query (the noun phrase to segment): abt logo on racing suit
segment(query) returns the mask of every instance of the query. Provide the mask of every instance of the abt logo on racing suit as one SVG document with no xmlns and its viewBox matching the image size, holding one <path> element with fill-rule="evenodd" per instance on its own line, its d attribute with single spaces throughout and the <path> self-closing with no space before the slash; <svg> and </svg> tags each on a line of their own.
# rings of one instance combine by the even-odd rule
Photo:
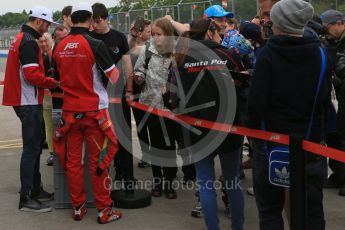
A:
<svg viewBox="0 0 345 230">
<path fill-rule="evenodd" d="M 76 49 L 79 43 L 67 43 L 64 49 L 64 50 L 69 49 Z"/>
</svg>

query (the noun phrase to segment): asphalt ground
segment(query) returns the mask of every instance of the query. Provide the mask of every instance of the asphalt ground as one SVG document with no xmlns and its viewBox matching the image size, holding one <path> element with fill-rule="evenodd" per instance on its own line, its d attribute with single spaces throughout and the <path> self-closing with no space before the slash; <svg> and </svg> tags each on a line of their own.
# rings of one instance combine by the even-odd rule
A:
<svg viewBox="0 0 345 230">
<path fill-rule="evenodd" d="M 104 225 L 99 225 L 96 220 L 97 216 L 97 212 L 95 208 L 89 208 L 87 214 L 83 220 L 78 222 L 72 220 L 71 209 L 55 209 L 51 212 L 41 214 L 18 211 L 19 194 L 18 193 L 20 185 L 19 176 L 19 165 L 22 145 L 21 142 L 21 128 L 19 120 L 11 107 L 0 106 L 0 197 L 1 201 L 0 214 L 0 230 L 15 229 L 55 229 L 59 230 L 64 229 L 107 229 L 130 230 L 134 229 L 149 230 L 158 229 L 173 230 L 177 229 L 190 230 L 195 230 L 206 229 L 203 218 L 193 218 L 190 214 L 191 208 L 196 204 L 196 199 L 194 195 L 195 189 L 190 188 L 188 189 L 180 187 L 177 191 L 178 197 L 176 200 L 169 200 L 164 197 L 158 198 L 152 198 L 152 203 L 149 207 L 129 210 L 123 208 L 123 218 L 117 222 Z M 324 199 L 325 213 L 327 224 L 327 229 L 332 230 L 337 230 L 344 229 L 345 223 L 345 197 L 337 196 L 337 189 L 324 189 Z M 259 229 L 258 224 L 258 216 L 254 197 L 245 194 L 245 229 Z M 44 188 L 49 191 L 54 191 L 54 176 L 53 167 L 45 166 L 45 160 L 48 156 L 48 151 L 44 150 L 41 159 L 41 171 Z M 218 213 L 222 229 L 230 229 L 230 221 L 225 213 L 224 205 L 221 200 L 221 192 L 218 190 L 218 205 L 219 209 Z M 151 168 L 140 169 L 136 167 L 138 159 L 134 159 L 134 174 L 137 179 L 142 182 L 152 180 Z M 244 189 L 251 186 L 251 170 L 246 170 L 243 185 Z M 136 136 L 134 137 L 133 146 L 136 152 L 140 150 Z M 220 168 L 218 159 L 216 159 L 216 175 L 220 176 Z M 183 174 L 179 168 L 177 180 L 182 180 Z M 0 86 L 0 99 L 2 102 L 2 92 L 4 87 Z M 3 80 L 3 73 L 0 71 L 0 80 Z M 151 186 L 147 185 L 145 189 L 149 190 Z M 48 203 L 54 206 L 54 200 Z M 111 175 L 114 175 L 113 170 L 111 170 Z"/>
</svg>

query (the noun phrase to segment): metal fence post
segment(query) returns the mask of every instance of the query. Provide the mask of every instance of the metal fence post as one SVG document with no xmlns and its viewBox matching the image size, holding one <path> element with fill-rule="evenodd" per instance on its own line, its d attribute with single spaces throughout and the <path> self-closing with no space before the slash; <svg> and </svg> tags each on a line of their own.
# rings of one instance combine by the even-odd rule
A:
<svg viewBox="0 0 345 230">
<path fill-rule="evenodd" d="M 117 11 L 116 16 L 116 30 L 119 30 L 119 25 L 118 27 L 119 21 L 119 15 Z"/>
<path fill-rule="evenodd" d="M 290 136 L 290 146 L 289 144 L 290 152 L 290 216 L 291 220 L 290 225 L 290 229 L 295 230 L 306 230 L 307 228 L 306 222 L 307 223 L 306 217 L 307 210 L 306 187 L 307 180 L 306 179 L 306 154 L 302 147 L 303 136 L 294 134 Z"/>
<path fill-rule="evenodd" d="M 189 5 L 190 7 L 191 17 L 191 21 L 195 20 L 194 19 L 193 6 L 194 5 Z"/>
<path fill-rule="evenodd" d="M 151 21 L 153 22 L 155 20 L 154 16 L 154 12 L 153 11 L 155 7 L 157 4 L 157 2 L 155 2 L 150 9 L 151 11 Z"/>
<path fill-rule="evenodd" d="M 259 5 L 259 0 L 256 0 L 257 16 L 258 15 L 259 15 L 260 6 Z"/>
<path fill-rule="evenodd" d="M 338 0 L 335 0 L 335 7 L 337 11 L 338 9 Z"/>
<path fill-rule="evenodd" d="M 177 19 L 179 23 L 181 21 L 180 6 L 184 0 L 180 0 L 178 4 L 177 3 L 177 8 L 178 18 Z"/>
<path fill-rule="evenodd" d="M 231 0 L 232 2 L 232 11 L 235 15 L 236 14 L 236 10 L 235 7 L 236 9 L 235 4 L 235 0 Z"/>
</svg>

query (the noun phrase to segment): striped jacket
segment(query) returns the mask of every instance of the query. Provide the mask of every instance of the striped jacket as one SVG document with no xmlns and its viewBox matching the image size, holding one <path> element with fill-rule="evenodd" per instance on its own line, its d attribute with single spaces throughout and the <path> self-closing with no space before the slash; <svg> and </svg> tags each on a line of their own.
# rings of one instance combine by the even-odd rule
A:
<svg viewBox="0 0 345 230">
<path fill-rule="evenodd" d="M 3 105 L 12 106 L 34 105 L 38 105 L 42 104 L 44 91 L 43 88 L 54 88 L 56 85 L 56 81 L 52 78 L 46 77 L 45 74 L 43 62 L 42 53 L 38 46 L 37 41 L 40 35 L 32 28 L 27 25 L 23 25 L 22 30 L 15 38 L 10 47 L 6 67 L 4 88 L 3 95 Z"/>
</svg>

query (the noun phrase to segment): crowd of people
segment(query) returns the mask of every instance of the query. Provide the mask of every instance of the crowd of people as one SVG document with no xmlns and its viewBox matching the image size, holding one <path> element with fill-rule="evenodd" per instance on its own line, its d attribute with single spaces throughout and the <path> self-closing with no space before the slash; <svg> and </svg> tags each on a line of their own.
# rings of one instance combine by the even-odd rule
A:
<svg viewBox="0 0 345 230">
<path fill-rule="evenodd" d="M 23 211 L 44 212 L 51 211 L 51 207 L 41 202 L 54 199 L 54 194 L 44 191 L 39 169 L 44 137 L 47 142 L 49 155 L 46 165 L 53 165 L 54 153 L 65 171 L 75 220 L 82 220 L 87 212 L 84 185 L 83 143 L 89 163 L 93 195 L 98 213 L 98 223 L 104 224 L 121 219 L 123 213 L 113 209 L 114 204 L 110 197 L 109 167 L 115 166 L 115 180 L 135 181 L 126 168 L 125 155 L 132 153 L 131 113 L 135 119 L 142 155 L 138 168 L 151 167 L 153 180 L 151 196 L 175 199 L 179 196 L 172 185 L 177 175 L 177 154 L 182 155 L 184 183 L 198 183 L 197 204 L 192 210 L 192 216 L 203 217 L 208 230 L 220 229 L 218 215 L 216 187 L 210 185 L 216 181 L 215 156 L 219 157 L 221 167 L 222 197 L 234 230 L 244 229 L 244 193 L 241 186 L 228 186 L 240 180 L 244 169 L 253 167 L 253 190 L 259 215 L 260 229 L 284 229 L 283 210 L 290 222 L 288 163 L 281 159 L 289 153 L 287 146 L 249 138 L 249 161 L 242 163 L 243 148 L 246 137 L 204 128 L 194 128 L 177 120 L 173 120 L 128 106 L 127 99 L 152 107 L 210 121 L 291 135 L 298 134 L 314 142 L 345 151 L 345 33 L 344 14 L 335 10 L 327 10 L 317 17 L 311 4 L 301 0 L 281 0 L 274 4 L 271 11 L 254 16 L 252 20 L 238 22 L 235 15 L 218 5 L 213 5 L 205 10 L 204 17 L 185 24 L 175 21 L 170 15 L 151 21 L 138 17 L 133 23 L 128 37 L 110 27 L 108 11 L 103 3 L 88 4 L 82 2 L 62 9 L 63 25 L 56 25 L 52 34 L 47 33 L 49 26 L 54 23 L 51 10 L 42 6 L 32 8 L 27 22 L 11 44 L 6 68 L 3 99 L 3 105 L 12 106 L 22 125 L 23 149 L 20 166 L 21 183 L 19 209 Z M 306 168 L 307 178 L 307 224 L 309 229 L 325 229 L 326 225 L 323 208 L 323 188 L 339 188 L 339 194 L 345 196 L 345 164 L 326 158 L 307 152 Z M 121 98 L 120 103 L 109 106 L 109 96 Z M 54 94 L 60 97 L 45 97 L 45 89 Z M 114 126 L 110 114 L 111 109 L 117 118 Z M 328 178 L 327 165 L 333 171 Z"/>
</svg>

